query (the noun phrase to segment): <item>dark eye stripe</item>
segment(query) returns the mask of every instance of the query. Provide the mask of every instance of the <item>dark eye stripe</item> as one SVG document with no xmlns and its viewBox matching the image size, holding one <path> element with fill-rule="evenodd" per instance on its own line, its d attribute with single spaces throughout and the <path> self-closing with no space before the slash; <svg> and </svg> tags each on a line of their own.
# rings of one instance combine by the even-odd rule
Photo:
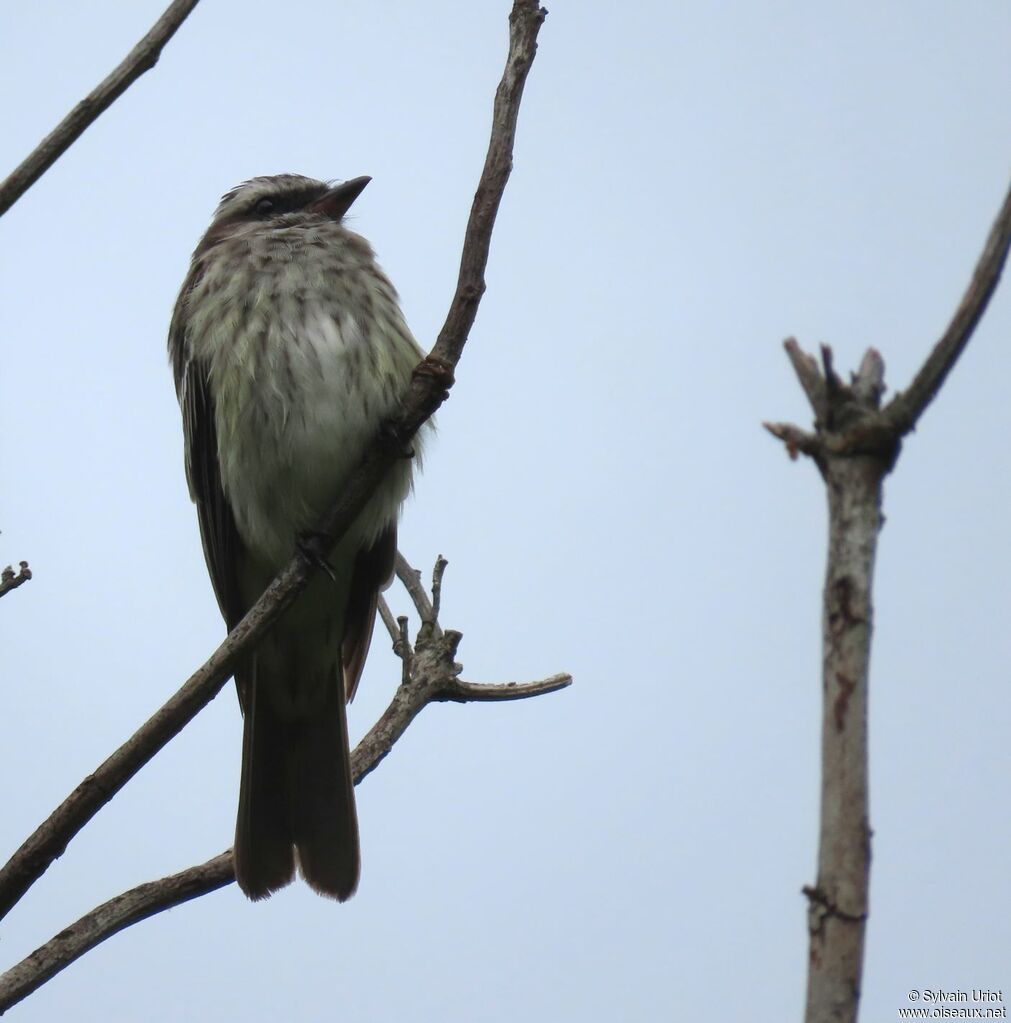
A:
<svg viewBox="0 0 1011 1023">
<path fill-rule="evenodd" d="M 250 205 L 245 207 L 245 213 L 239 215 L 269 218 L 301 210 L 326 192 L 326 186 L 321 185 L 316 187 L 263 196 Z"/>
</svg>

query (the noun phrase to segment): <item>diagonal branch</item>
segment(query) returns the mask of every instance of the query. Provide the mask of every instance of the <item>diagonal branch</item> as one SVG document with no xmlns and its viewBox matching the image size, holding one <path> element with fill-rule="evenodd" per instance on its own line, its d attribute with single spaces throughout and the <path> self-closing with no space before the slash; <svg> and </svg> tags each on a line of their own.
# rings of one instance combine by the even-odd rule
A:
<svg viewBox="0 0 1011 1023">
<path fill-rule="evenodd" d="M 0 1015 L 25 998 L 93 948 L 116 933 L 157 913 L 223 887 L 235 880 L 230 849 L 199 866 L 189 868 L 177 874 L 142 884 L 107 901 L 83 916 L 0 976 Z"/>
<path fill-rule="evenodd" d="M 510 23 L 510 46 L 504 74 L 496 95 L 489 149 L 466 231 L 458 285 L 445 324 L 430 355 L 417 368 L 401 411 L 367 448 L 310 550 L 299 551 L 206 663 L 191 676 L 178 693 L 74 791 L 23 844 L 0 872 L 0 918 L 6 915 L 88 821 L 221 689 L 239 658 L 256 644 L 304 587 L 317 564 L 352 523 L 390 467 L 405 454 L 411 437 L 446 398 L 484 287 L 484 273 L 495 216 L 511 169 L 513 140 L 523 86 L 536 52 L 536 37 L 546 13 L 534 0 L 514 0 Z"/>
<path fill-rule="evenodd" d="M 234 664 L 266 631 L 293 599 L 309 575 L 309 565 L 303 562 L 298 573 L 288 573 L 289 578 L 275 581 L 201 668 L 128 740 L 77 786 L 74 790 L 22 845 L 0 871 L 0 917 L 4 916 L 65 849 L 68 843 L 107 802 L 216 695 L 230 676 Z"/>
<path fill-rule="evenodd" d="M 0 976 L 0 1015 L 96 946 L 118 932 L 153 915 L 224 886 L 235 880 L 230 849 L 210 860 L 173 875 L 135 887 L 92 910 Z M 356 786 L 389 754 L 394 745 L 421 710 L 432 702 L 487 702 L 516 700 L 558 691 L 572 683 L 570 674 L 557 674 L 538 682 L 480 685 L 459 680 L 455 654 L 462 635 L 458 632 L 439 628 L 420 633 L 415 647 L 401 654 L 404 662 L 404 675 L 387 710 L 358 744 L 352 756 L 352 768 Z M 399 635 L 391 615 L 387 626 L 399 642 Z M 398 564 L 410 570 L 409 564 L 398 554 Z"/>
<path fill-rule="evenodd" d="M 936 395 L 971 338 L 999 282 L 1011 243 L 1011 188 L 1009 188 L 976 266 L 970 283 L 947 329 L 935 346 L 907 390 L 897 395 L 883 411 L 902 436 L 913 430 L 920 416 Z"/>
<path fill-rule="evenodd" d="M 548 12 L 534 0 L 514 0 L 510 21 L 510 45 L 506 66 L 494 99 L 492 134 L 485 162 L 473 202 L 466 231 L 457 288 L 446 320 L 431 354 L 433 359 L 456 364 L 460 357 L 485 287 L 484 274 L 488 258 L 492 229 L 511 168 L 518 113 L 527 76 L 536 52 L 536 37 Z"/>
<path fill-rule="evenodd" d="M 378 602 L 378 613 L 391 638 L 391 643 L 396 644 L 400 638 L 399 628 L 395 619 L 384 596 L 380 594 Z"/>
<path fill-rule="evenodd" d="M 156 65 L 162 50 L 196 5 L 199 0 L 174 0 L 151 29 L 130 52 L 127 56 L 92 92 L 76 105 L 60 123 L 8 177 L 0 186 L 0 217 L 4 214 L 52 165 L 114 101 L 142 75 Z"/>
</svg>

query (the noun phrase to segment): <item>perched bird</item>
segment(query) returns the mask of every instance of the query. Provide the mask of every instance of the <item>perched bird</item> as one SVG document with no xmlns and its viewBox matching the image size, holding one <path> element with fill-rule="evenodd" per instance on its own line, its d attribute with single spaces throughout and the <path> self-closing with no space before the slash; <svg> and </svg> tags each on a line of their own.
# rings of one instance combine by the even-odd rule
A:
<svg viewBox="0 0 1011 1023">
<path fill-rule="evenodd" d="M 346 212 L 370 180 L 365 176 L 334 186 L 298 174 L 255 177 L 225 194 L 194 254 L 174 310 L 168 343 L 184 425 L 186 476 L 197 510 L 206 563 L 226 626 L 233 628 L 332 506 L 361 452 L 397 407 L 423 354 L 406 326 L 396 294 L 367 241 L 344 225 Z M 262 899 L 292 881 L 296 867 L 315 891 L 343 901 L 355 892 L 360 872 L 358 829 L 350 766 L 346 703 L 352 698 L 368 652 L 380 590 L 392 578 L 399 510 L 412 484 L 412 463 L 407 459 L 395 466 L 305 590 L 235 674 L 244 723 L 241 782 L 234 852 L 236 880 L 250 899 Z"/>
</svg>

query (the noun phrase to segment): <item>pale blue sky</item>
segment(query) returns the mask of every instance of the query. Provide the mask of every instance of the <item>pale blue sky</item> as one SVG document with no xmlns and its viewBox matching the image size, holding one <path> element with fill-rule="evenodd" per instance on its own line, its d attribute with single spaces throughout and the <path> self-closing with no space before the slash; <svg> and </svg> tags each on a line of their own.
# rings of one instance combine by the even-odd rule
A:
<svg viewBox="0 0 1011 1023">
<path fill-rule="evenodd" d="M 884 353 L 890 386 L 904 386 L 956 306 L 1011 174 L 1011 8 L 1000 2 L 736 3 L 552 3 L 521 114 L 514 170 L 494 237 L 486 297 L 401 535 L 404 553 L 424 567 L 447 555 L 443 625 L 462 630 L 465 677 L 481 682 L 573 672 L 571 690 L 522 705 L 429 707 L 359 793 L 365 870 L 358 896 L 339 907 L 297 886 L 253 907 L 232 887 L 118 934 L 12 1012 L 22 1021 L 332 1020 L 488 1023 L 722 1018 L 774 1023 L 800 1016 L 807 948 L 802 887 L 815 868 L 820 593 L 825 527 L 822 486 L 812 465 L 792 464 L 759 426 L 762 419 L 810 419 L 780 341 L 831 342 L 844 371 L 873 343 Z M 223 190 L 252 175 L 290 170 L 322 177 L 374 176 L 353 214 L 401 292 L 408 321 L 428 348 L 446 312 L 503 58 L 508 1 L 261 4 L 206 0 L 145 75 L 0 222 L 2 351 L 0 562 L 29 558 L 37 577 L 0 607 L 5 668 L 0 747 L 4 856 L 210 653 L 222 634 L 184 481 L 180 422 L 164 351 L 169 314 L 192 250 Z M 910 988 L 1010 988 L 1010 611 L 1011 298 L 1005 288 L 887 484 L 871 691 L 873 878 L 863 1019 L 892 1020 Z M 230 845 L 239 765 L 240 718 L 231 686 L 89 826 L 1 927 L 4 968 L 90 908 L 127 887 L 206 859 Z M 38 3 L 0 11 L 1 171 L 5 173 L 124 55 L 160 13 L 163 2 Z M 351 722 L 361 734 L 389 699 L 400 669 L 379 635 Z"/>
</svg>

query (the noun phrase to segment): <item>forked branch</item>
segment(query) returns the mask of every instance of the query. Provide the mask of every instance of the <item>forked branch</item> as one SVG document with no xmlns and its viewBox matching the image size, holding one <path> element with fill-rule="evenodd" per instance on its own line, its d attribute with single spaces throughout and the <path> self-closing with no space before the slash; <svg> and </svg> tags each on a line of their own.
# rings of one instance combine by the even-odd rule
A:
<svg viewBox="0 0 1011 1023">
<path fill-rule="evenodd" d="M 817 883 L 803 888 L 808 900 L 809 957 L 806 1023 L 856 1023 L 867 918 L 871 834 L 868 805 L 867 717 L 870 649 L 873 625 L 872 584 L 881 515 L 882 481 L 896 463 L 903 437 L 912 430 L 968 343 L 998 283 L 1011 243 L 1011 190 L 992 229 L 969 286 L 950 325 L 907 390 L 881 409 L 885 364 L 877 351 L 870 349 L 847 385 L 833 371 L 831 349 L 823 345 L 821 364 L 790 339 L 785 342 L 787 354 L 814 413 L 813 431 L 785 423 L 765 423 L 766 428 L 784 443 L 790 456 L 810 455 L 826 481 L 829 509 L 829 542 L 822 618 L 823 672 L 821 807 Z"/>
<path fill-rule="evenodd" d="M 382 761 L 421 710 L 433 701 L 480 702 L 520 699 L 556 691 L 571 684 L 571 675 L 559 674 L 538 682 L 482 685 L 460 681 L 455 655 L 462 635 L 454 630 L 443 630 L 433 618 L 419 630 L 416 644 L 410 646 L 383 598 L 381 608 L 383 620 L 394 639 L 394 647 L 404 666 L 402 680 L 385 712 L 356 747 L 351 760 L 356 785 Z M 208 861 L 168 877 L 142 884 L 100 905 L 76 921 L 0 977 L 0 1014 L 15 1004 L 100 943 L 120 931 L 151 916 L 231 883 L 234 879 L 230 849 Z M 418 610 L 433 606 L 427 594 L 413 586 L 407 590 Z M 416 580 L 418 575 L 399 554 L 397 566 Z M 436 578 L 440 584 L 446 561 L 439 557 Z"/>
</svg>

